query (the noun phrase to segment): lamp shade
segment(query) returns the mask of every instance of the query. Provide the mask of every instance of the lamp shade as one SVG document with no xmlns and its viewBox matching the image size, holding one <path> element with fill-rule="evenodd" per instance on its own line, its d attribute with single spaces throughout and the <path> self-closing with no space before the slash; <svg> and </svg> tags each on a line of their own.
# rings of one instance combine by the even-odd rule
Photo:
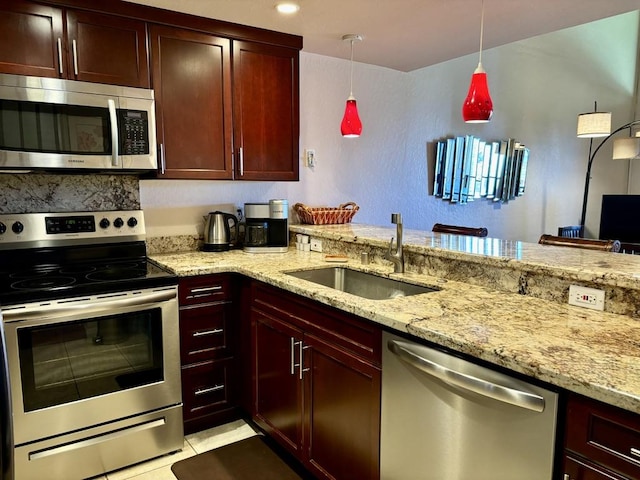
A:
<svg viewBox="0 0 640 480">
<path fill-rule="evenodd" d="M 613 153 L 612 158 L 615 160 L 634 159 L 640 157 L 640 137 L 633 137 L 627 138 L 614 139 L 613 149 Z"/>
<path fill-rule="evenodd" d="M 462 109 L 463 120 L 467 123 L 484 123 L 489 122 L 493 114 L 493 104 L 489 92 L 486 73 L 480 63 L 472 75 L 469 90 Z"/>
<path fill-rule="evenodd" d="M 585 138 L 607 137 L 611 132 L 611 112 L 593 112 L 591 113 L 583 113 L 578 116 L 577 137 Z"/>
<path fill-rule="evenodd" d="M 344 116 L 341 123 L 341 132 L 343 137 L 352 138 L 359 137 L 362 131 L 362 124 L 358 113 L 356 99 L 351 95 L 347 98 Z"/>
</svg>

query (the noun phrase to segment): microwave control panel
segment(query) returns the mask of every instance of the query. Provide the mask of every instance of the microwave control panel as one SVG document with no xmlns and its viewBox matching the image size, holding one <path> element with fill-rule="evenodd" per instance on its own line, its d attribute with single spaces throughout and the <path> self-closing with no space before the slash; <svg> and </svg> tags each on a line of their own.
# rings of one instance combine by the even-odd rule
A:
<svg viewBox="0 0 640 480">
<path fill-rule="evenodd" d="M 138 155 L 149 154 L 150 148 L 149 149 L 148 115 L 147 111 L 120 109 L 118 111 L 120 142 L 120 155 Z"/>
</svg>

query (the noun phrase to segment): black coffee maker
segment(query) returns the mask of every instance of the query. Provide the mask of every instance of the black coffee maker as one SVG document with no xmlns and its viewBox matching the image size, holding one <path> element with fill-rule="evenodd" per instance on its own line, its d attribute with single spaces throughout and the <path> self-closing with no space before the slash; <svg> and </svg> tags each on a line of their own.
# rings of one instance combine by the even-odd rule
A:
<svg viewBox="0 0 640 480">
<path fill-rule="evenodd" d="M 289 242 L 288 219 L 288 201 L 281 199 L 273 199 L 266 203 L 244 203 L 245 226 L 243 250 L 250 253 L 263 253 L 285 252 L 288 250 Z"/>
</svg>

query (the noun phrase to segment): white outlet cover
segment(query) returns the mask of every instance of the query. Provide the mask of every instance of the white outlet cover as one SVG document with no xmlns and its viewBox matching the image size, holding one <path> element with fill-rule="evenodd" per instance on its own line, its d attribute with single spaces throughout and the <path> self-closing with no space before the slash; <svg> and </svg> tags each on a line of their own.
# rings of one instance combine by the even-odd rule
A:
<svg viewBox="0 0 640 480">
<path fill-rule="evenodd" d="M 605 310 L 604 309 L 605 291 L 576 285 L 570 285 L 568 304 L 601 311 Z"/>
</svg>

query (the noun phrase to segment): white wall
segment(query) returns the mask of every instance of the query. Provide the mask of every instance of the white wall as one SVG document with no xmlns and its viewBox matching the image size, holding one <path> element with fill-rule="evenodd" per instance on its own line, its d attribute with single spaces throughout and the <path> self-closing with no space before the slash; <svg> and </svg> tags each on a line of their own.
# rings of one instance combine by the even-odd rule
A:
<svg viewBox="0 0 640 480">
<path fill-rule="evenodd" d="M 406 228 L 429 230 L 434 222 L 488 226 L 491 236 L 536 241 L 541 233 L 555 233 L 558 226 L 579 222 L 589 141 L 575 138 L 577 113 L 591 111 L 596 99 L 600 110 L 612 110 L 614 127 L 627 122 L 633 117 L 639 16 L 636 12 L 489 50 L 483 53 L 483 64 L 488 73 L 495 113 L 491 124 L 467 125 L 462 122 L 460 112 L 471 75 L 477 63 L 476 54 L 408 73 L 357 63 L 354 67 L 354 90 L 364 128 L 359 139 L 343 139 L 338 131 L 349 86 L 349 61 L 301 52 L 301 158 L 305 148 L 316 149 L 317 165 L 313 171 L 301 164 L 300 182 L 257 182 L 146 180 L 140 182 L 141 199 L 150 236 L 194 233 L 202 229 L 201 215 L 218 207 L 232 212 L 245 202 L 282 198 L 315 206 L 354 201 L 361 206 L 354 222 L 388 225 L 391 212 L 402 212 Z M 464 205 L 453 205 L 427 195 L 431 173 L 427 171 L 426 153 L 428 143 L 442 136 L 472 134 L 491 140 L 514 137 L 532 149 L 526 194 L 502 206 L 483 200 Z M 627 162 L 610 162 L 611 146 L 605 146 L 594 164 L 587 223 L 588 231 L 597 236 L 600 203 L 601 193 L 627 193 Z M 355 55 L 366 46 L 366 40 L 355 47 Z"/>
</svg>

